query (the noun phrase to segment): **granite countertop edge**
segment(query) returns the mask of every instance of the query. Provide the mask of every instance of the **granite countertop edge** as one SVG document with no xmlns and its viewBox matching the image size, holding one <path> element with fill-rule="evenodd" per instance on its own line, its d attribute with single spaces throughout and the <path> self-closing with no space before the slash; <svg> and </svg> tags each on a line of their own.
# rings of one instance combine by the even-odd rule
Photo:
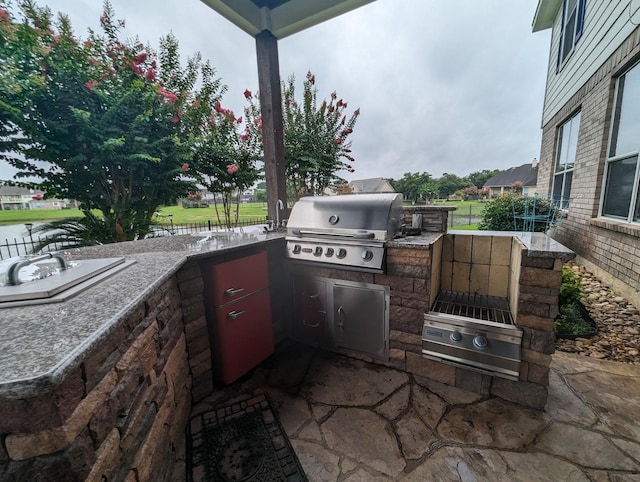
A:
<svg viewBox="0 0 640 482">
<path fill-rule="evenodd" d="M 57 387 L 69 373 L 78 368 L 95 347 L 110 336 L 126 319 L 129 314 L 155 290 L 189 261 L 219 256 L 240 250 L 269 244 L 284 237 L 283 233 L 271 233 L 257 238 L 246 238 L 211 249 L 202 246 L 198 249 L 189 249 L 187 241 L 207 239 L 206 235 L 189 235 L 161 238 L 85 248 L 73 252 L 75 259 L 85 259 L 123 256 L 136 262 L 115 275 L 113 278 L 140 275 L 145 276 L 144 288 L 137 289 L 135 294 L 126 300 L 122 308 L 107 315 L 103 321 L 76 346 L 59 359 L 47 371 L 41 370 L 32 376 L 16 377 L 0 381 L 0 398 L 9 399 L 29 398 L 49 393 Z M 98 289 L 108 283 L 107 279 L 88 289 L 83 300 L 83 293 L 62 303 L 56 303 L 53 309 L 59 311 L 65 311 L 62 305 L 83 303 L 90 296 L 97 296 Z M 21 313 L 28 316 L 30 309 L 34 314 L 33 318 L 37 318 L 36 314 L 49 304 L 23 307 L 1 309 L 0 314 Z M 163 261 L 147 269 L 154 259 Z M 213 240 L 220 233 L 212 234 Z"/>
</svg>

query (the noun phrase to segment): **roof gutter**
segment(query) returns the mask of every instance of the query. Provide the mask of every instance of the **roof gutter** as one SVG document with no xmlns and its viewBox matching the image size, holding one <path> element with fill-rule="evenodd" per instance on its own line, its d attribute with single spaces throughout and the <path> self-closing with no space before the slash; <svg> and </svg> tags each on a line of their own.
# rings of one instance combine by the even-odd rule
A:
<svg viewBox="0 0 640 482">
<path fill-rule="evenodd" d="M 536 32 L 552 28 L 555 20 L 562 5 L 562 0 L 539 0 L 534 17 L 532 25 L 532 31 Z"/>
</svg>

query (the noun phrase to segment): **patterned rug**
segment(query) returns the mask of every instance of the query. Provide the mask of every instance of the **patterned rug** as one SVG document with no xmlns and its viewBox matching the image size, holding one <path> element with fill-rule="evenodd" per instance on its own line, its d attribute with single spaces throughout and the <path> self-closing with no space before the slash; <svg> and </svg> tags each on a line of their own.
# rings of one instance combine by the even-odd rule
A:
<svg viewBox="0 0 640 482">
<path fill-rule="evenodd" d="M 307 481 L 307 478 L 287 437 L 275 415 L 267 395 L 263 394 L 255 397 L 219 407 L 191 419 L 187 440 L 188 460 L 187 477 L 190 482 L 222 481 L 227 482 L 250 481 Z"/>
</svg>

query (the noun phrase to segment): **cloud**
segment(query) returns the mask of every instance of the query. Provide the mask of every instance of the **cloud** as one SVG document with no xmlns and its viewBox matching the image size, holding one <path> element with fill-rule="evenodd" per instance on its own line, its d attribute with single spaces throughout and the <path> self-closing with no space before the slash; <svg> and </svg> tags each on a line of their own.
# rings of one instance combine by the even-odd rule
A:
<svg viewBox="0 0 640 482">
<path fill-rule="evenodd" d="M 540 124 L 549 48 L 550 32 L 530 33 L 536 3 L 507 0 L 490 0 L 479 2 L 464 0 L 380 0 L 279 41 L 280 72 L 282 80 L 294 73 L 300 85 L 308 69 L 315 74 L 320 98 L 327 98 L 334 90 L 349 103 L 349 110 L 361 107 L 361 115 L 352 136 L 356 173 L 343 173 L 347 179 L 378 177 L 401 177 L 404 172 L 428 172 L 437 177 L 446 172 L 462 175 L 481 169 L 502 169 L 523 164 L 539 156 L 541 136 Z M 199 1 L 159 0 L 153 3 L 111 0 L 117 17 L 127 20 L 127 34 L 157 47 L 159 38 L 171 31 L 179 40 L 184 60 L 198 50 L 210 61 L 228 88 L 223 104 L 240 113 L 244 106 L 243 92 L 247 88 L 255 92 L 258 87 L 255 40 Z M 93 0 L 56 0 L 48 3 L 52 10 L 68 12 L 76 33 L 84 36 L 87 27 L 97 28 L 102 4 Z"/>
</svg>

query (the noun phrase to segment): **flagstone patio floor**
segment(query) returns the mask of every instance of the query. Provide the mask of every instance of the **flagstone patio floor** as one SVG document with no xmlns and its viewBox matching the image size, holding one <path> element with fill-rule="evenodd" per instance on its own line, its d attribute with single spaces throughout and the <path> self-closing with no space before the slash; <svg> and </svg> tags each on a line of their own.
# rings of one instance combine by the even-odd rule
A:
<svg viewBox="0 0 640 482">
<path fill-rule="evenodd" d="M 269 394 L 284 428 L 310 481 L 528 481 L 640 481 L 640 367 L 559 352 L 553 355 L 548 403 L 544 411 L 531 410 L 495 397 L 486 397 L 438 383 L 397 370 L 298 345 L 291 345 L 262 364 L 248 376 L 222 389 L 193 407 L 192 416 L 222 404 L 265 392 Z"/>
</svg>

